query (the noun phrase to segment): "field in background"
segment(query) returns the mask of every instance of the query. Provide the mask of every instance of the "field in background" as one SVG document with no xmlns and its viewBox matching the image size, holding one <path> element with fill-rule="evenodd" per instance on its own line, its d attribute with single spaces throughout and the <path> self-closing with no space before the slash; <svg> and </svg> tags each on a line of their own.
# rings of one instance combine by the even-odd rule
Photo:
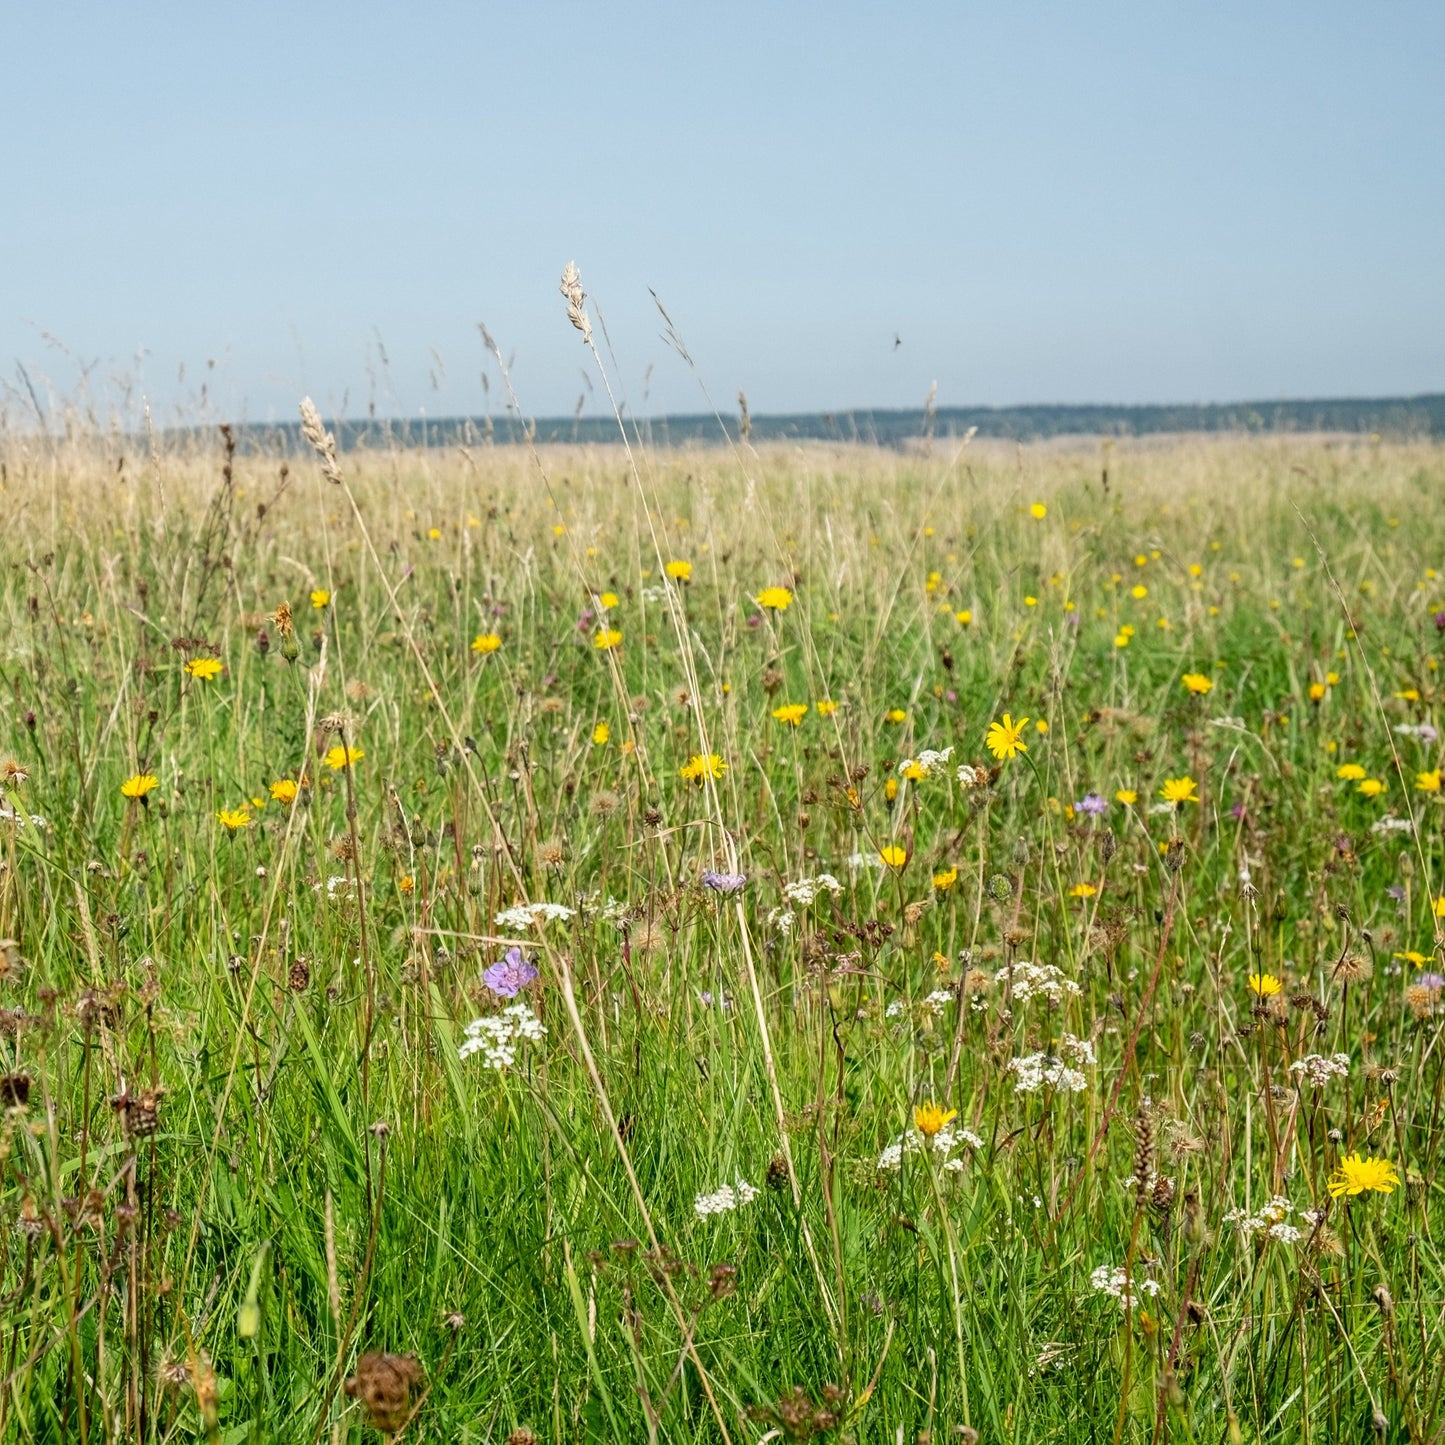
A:
<svg viewBox="0 0 1445 1445">
<path fill-rule="evenodd" d="M 1430 1441 L 1442 1428 L 1444 1274 L 1432 1226 L 1442 1135 L 1441 678 L 1445 633 L 1445 455 L 1428 446 L 1276 439 L 1030 447 L 937 440 L 929 457 L 825 446 L 687 452 L 520 448 L 342 454 L 336 483 L 313 463 L 228 456 L 221 435 L 181 456 L 105 441 L 4 443 L 0 762 L 1 1436 L 7 1440 L 545 1440 Z M 985 744 L 1006 713 L 1020 748 Z"/>
</svg>

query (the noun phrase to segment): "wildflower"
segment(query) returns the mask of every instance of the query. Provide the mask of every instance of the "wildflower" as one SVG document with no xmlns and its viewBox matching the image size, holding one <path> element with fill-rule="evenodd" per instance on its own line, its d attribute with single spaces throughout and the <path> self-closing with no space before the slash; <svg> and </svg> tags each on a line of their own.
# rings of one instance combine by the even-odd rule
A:
<svg viewBox="0 0 1445 1445">
<path fill-rule="evenodd" d="M 689 561 L 681 560 L 671 560 L 666 564 L 664 569 L 667 576 L 675 580 L 683 582 L 689 582 L 692 574 L 692 565 Z"/>
<path fill-rule="evenodd" d="M 783 705 L 773 710 L 772 714 L 773 718 L 785 724 L 797 727 L 808 710 L 808 705 L 797 703 Z"/>
<path fill-rule="evenodd" d="M 1353 1196 L 1369 1191 L 1389 1194 L 1401 1183 L 1394 1165 L 1386 1159 L 1372 1156 L 1363 1158 L 1357 1153 L 1343 1156 L 1328 1183 L 1329 1192 L 1334 1199 L 1347 1195 Z"/>
<path fill-rule="evenodd" d="M 1435 897 L 1433 905 L 1433 912 L 1435 917 L 1440 918 L 1445 918 L 1445 895 Z"/>
<path fill-rule="evenodd" d="M 1058 1004 L 1066 994 L 1076 996 L 1081 994 L 1080 985 L 1064 976 L 1057 966 L 1022 960 L 1002 968 L 995 973 L 995 983 L 1005 983 L 1011 980 L 1013 1000 L 1020 1005 L 1037 996 L 1043 996 L 1051 1004 Z M 1009 886 L 1006 876 L 1003 883 Z"/>
<path fill-rule="evenodd" d="M 832 874 L 822 873 L 815 877 L 800 879 L 784 886 L 783 895 L 787 901 L 805 907 L 811 905 L 819 893 L 825 891 L 836 897 L 843 891 L 841 883 Z"/>
<path fill-rule="evenodd" d="M 1047 514 L 1047 506 L 1041 502 L 1035 502 L 1029 507 L 1030 515 L 1036 520 L 1043 520 Z"/>
<path fill-rule="evenodd" d="M 885 721 L 891 724 L 896 725 L 903 723 L 907 720 L 907 714 L 905 710 L 897 707 L 888 710 L 885 714 Z"/>
<path fill-rule="evenodd" d="M 519 992 L 538 977 L 538 970 L 523 954 L 521 948 L 514 946 L 507 951 L 503 958 L 486 969 L 482 975 L 482 981 L 490 991 L 502 997 L 515 998 Z"/>
<path fill-rule="evenodd" d="M 597 650 L 606 651 L 620 646 L 622 639 L 622 634 L 618 629 L 604 627 L 599 630 L 594 637 L 594 646 Z"/>
<path fill-rule="evenodd" d="M 1290 1064 L 1290 1072 L 1302 1079 L 1306 1079 L 1316 1088 L 1321 1088 L 1335 1077 L 1347 1077 L 1349 1072 L 1349 1055 L 1344 1053 L 1337 1053 L 1329 1058 L 1314 1053 Z"/>
<path fill-rule="evenodd" d="M 1015 1076 L 1014 1093 L 1032 1093 L 1046 1085 L 1058 1092 L 1069 1093 L 1082 1092 L 1087 1086 L 1087 1080 L 1081 1068 L 1069 1065 L 1092 1065 L 1096 1062 L 1092 1044 L 1086 1039 L 1079 1039 L 1067 1033 L 1061 1037 L 1059 1056 L 1040 1052 L 1018 1057 L 1010 1061 L 1006 1069 Z"/>
<path fill-rule="evenodd" d="M 478 1053 L 483 1054 L 485 1066 L 500 1070 L 515 1064 L 519 1043 L 540 1043 L 548 1031 L 524 1002 L 511 1005 L 498 1014 L 473 1020 L 466 1027 L 464 1040 L 457 1050 L 459 1058 L 464 1060 Z"/>
<path fill-rule="evenodd" d="M 933 873 L 932 886 L 939 891 L 947 891 L 957 881 L 958 871 L 955 866 Z"/>
<path fill-rule="evenodd" d="M 279 779 L 270 784 L 269 791 L 272 799 L 278 802 L 289 804 L 295 801 L 298 794 L 298 786 L 295 781 L 288 779 Z"/>
<path fill-rule="evenodd" d="M 720 779 L 728 765 L 719 754 L 712 753 L 707 755 L 698 754 L 690 757 L 687 763 L 680 767 L 679 774 L 684 780 L 701 784 L 706 779 Z"/>
<path fill-rule="evenodd" d="M 313 609 L 322 610 L 328 606 L 331 600 L 331 592 L 326 589 L 313 589 L 308 596 Z"/>
<path fill-rule="evenodd" d="M 758 1195 L 758 1189 L 739 1176 L 733 1185 L 723 1185 L 712 1194 L 700 1194 L 696 1196 L 694 1208 L 699 1218 L 730 1212 L 753 1201 Z"/>
<path fill-rule="evenodd" d="M 609 591 L 599 594 L 596 600 L 600 609 L 605 610 L 616 608 L 619 604 L 619 599 L 616 594 Z"/>
<path fill-rule="evenodd" d="M 1118 802 L 1127 807 L 1132 806 L 1137 802 L 1137 791 L 1129 789 L 1121 789 L 1116 791 L 1115 797 Z"/>
<path fill-rule="evenodd" d="M 502 645 L 502 640 L 500 636 L 494 633 L 478 634 L 470 645 L 471 650 L 481 655 L 486 655 L 499 650 Z"/>
<path fill-rule="evenodd" d="M 959 783 L 966 790 L 982 786 L 987 780 L 985 772 L 981 769 L 964 763 L 957 769 L 956 776 Z"/>
<path fill-rule="evenodd" d="M 153 775 L 143 773 L 134 775 L 122 783 L 120 791 L 124 797 L 143 801 L 149 793 L 159 785 L 159 779 Z"/>
<path fill-rule="evenodd" d="M 1182 679 L 1182 684 L 1194 695 L 1205 695 L 1213 689 L 1214 684 L 1211 678 L 1203 674 L 1197 673 L 1186 673 Z"/>
<path fill-rule="evenodd" d="M 1429 772 L 1420 772 L 1416 774 L 1415 785 L 1418 790 L 1433 792 L 1441 792 L 1441 770 L 1437 769 Z"/>
<path fill-rule="evenodd" d="M 1005 713 L 1001 721 L 995 721 L 989 726 L 985 741 L 990 752 L 999 760 L 1011 760 L 1019 754 L 1027 752 L 1027 746 L 1022 740 L 1022 731 L 1029 720 L 1026 716 L 1014 722 L 1010 714 Z"/>
<path fill-rule="evenodd" d="M 1080 882 L 1072 887 L 1069 891 L 1069 896 L 1076 898 L 1088 898 L 1094 896 L 1097 892 L 1097 887 L 1087 882 Z"/>
<path fill-rule="evenodd" d="M 1379 779 L 1366 777 L 1358 782 L 1356 791 L 1365 796 L 1374 798 L 1386 790 L 1386 783 Z"/>
<path fill-rule="evenodd" d="M 610 739 L 610 726 L 607 722 L 603 721 L 597 723 L 592 732 L 592 741 L 595 746 L 605 746 Z"/>
<path fill-rule="evenodd" d="M 224 809 L 217 813 L 217 818 L 228 831 L 233 834 L 240 829 L 247 827 L 251 821 L 250 813 L 244 808 L 238 809 Z"/>
<path fill-rule="evenodd" d="M 1107 810 L 1107 802 L 1101 795 L 1091 792 L 1076 802 L 1074 806 L 1076 812 L 1090 816 L 1100 816 Z"/>
<path fill-rule="evenodd" d="M 815 710 L 819 716 L 824 717 L 832 716 L 837 712 L 839 705 L 836 701 L 830 699 L 818 700 L 814 705 Z"/>
<path fill-rule="evenodd" d="M 729 873 L 707 870 L 700 874 L 701 885 L 711 891 L 724 896 L 736 894 L 746 885 L 747 875 L 740 873 Z"/>
<path fill-rule="evenodd" d="M 1168 803 L 1177 805 L 1189 802 L 1198 803 L 1197 784 L 1189 775 L 1174 779 L 1166 779 L 1160 791 L 1160 796 Z"/>
<path fill-rule="evenodd" d="M 575 910 L 567 906 L 548 902 L 515 905 L 496 914 L 494 921 L 500 927 L 519 930 L 532 928 L 545 922 L 570 920 L 575 914 Z"/>
<path fill-rule="evenodd" d="M 364 757 L 364 750 L 358 747 L 334 745 L 327 752 L 324 759 L 325 765 L 334 771 L 339 771 L 349 767 Z"/>
<path fill-rule="evenodd" d="M 1266 998 L 1280 993 L 1283 987 L 1282 982 L 1279 978 L 1271 974 L 1249 974 L 1247 980 L 1249 988 L 1260 998 Z"/>
<path fill-rule="evenodd" d="M 932 1138 L 957 1115 L 957 1110 L 946 1110 L 931 1100 L 914 1108 L 914 1118 L 916 1126 L 925 1138 Z"/>
<path fill-rule="evenodd" d="M 1308 696 L 1312 702 L 1318 702 L 1322 700 L 1326 693 L 1326 688 L 1325 684 L 1319 682 L 1315 682 L 1310 684 L 1308 691 Z"/>
<path fill-rule="evenodd" d="M 185 663 L 183 670 L 187 675 L 205 681 L 213 680 L 220 674 L 223 666 L 219 659 L 212 657 L 202 657 L 189 660 Z"/>
<path fill-rule="evenodd" d="M 789 588 L 780 586 L 771 586 L 763 589 L 754 599 L 757 605 L 765 609 L 777 612 L 785 611 L 791 604 L 795 596 Z"/>
<path fill-rule="evenodd" d="M 971 611 L 966 608 L 955 613 L 955 619 L 960 626 L 966 627 L 970 626 L 973 620 L 973 615 Z"/>
<path fill-rule="evenodd" d="M 883 863 L 887 866 L 900 869 L 905 866 L 908 860 L 908 853 L 904 848 L 896 845 L 887 845 L 880 849 L 879 855 Z"/>
<path fill-rule="evenodd" d="M 1354 763 L 1344 763 L 1336 771 L 1337 778 L 1346 781 L 1354 781 L 1363 780 L 1366 776 L 1366 771 L 1361 765 Z"/>
</svg>

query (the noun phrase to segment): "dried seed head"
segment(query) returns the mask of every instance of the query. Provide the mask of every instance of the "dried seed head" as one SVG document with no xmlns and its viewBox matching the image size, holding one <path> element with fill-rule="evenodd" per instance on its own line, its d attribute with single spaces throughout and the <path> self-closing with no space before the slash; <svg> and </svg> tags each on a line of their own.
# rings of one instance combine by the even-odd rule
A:
<svg viewBox="0 0 1445 1445">
<path fill-rule="evenodd" d="M 386 1434 L 394 1434 L 404 1426 L 410 1413 L 412 1391 L 423 1379 L 421 1367 L 415 1357 L 369 1352 L 359 1358 L 354 1376 L 345 1382 L 346 1393 L 362 1401 L 374 1429 Z"/>
<path fill-rule="evenodd" d="M 562 272 L 559 288 L 566 301 L 568 319 L 581 334 L 585 343 L 591 343 L 591 322 L 584 308 L 585 294 L 581 283 L 579 271 L 574 261 L 569 261 Z"/>
<path fill-rule="evenodd" d="M 1368 956 L 1356 953 L 1349 953 L 1334 967 L 1333 980 L 1343 985 L 1350 985 L 1367 981 L 1373 976 L 1373 965 Z"/>
<path fill-rule="evenodd" d="M 317 454 L 327 480 L 335 484 L 341 484 L 342 474 L 338 464 L 335 438 L 325 427 L 317 410 L 310 397 L 304 397 L 299 407 L 303 437 Z"/>
</svg>

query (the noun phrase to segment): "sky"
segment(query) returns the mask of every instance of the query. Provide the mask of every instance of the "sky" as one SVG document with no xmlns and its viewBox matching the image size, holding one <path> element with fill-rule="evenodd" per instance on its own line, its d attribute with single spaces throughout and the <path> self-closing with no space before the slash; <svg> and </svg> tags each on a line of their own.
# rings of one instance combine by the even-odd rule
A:
<svg viewBox="0 0 1445 1445">
<path fill-rule="evenodd" d="M 161 421 L 290 419 L 306 393 L 330 416 L 480 414 L 506 405 L 477 323 L 497 338 L 524 414 L 604 413 L 603 380 L 565 315 L 557 278 L 569 259 L 581 267 L 611 388 L 636 414 L 733 409 L 741 387 L 754 413 L 920 406 L 935 381 L 939 405 L 1199 401 L 1445 391 L 1445 5 L 1430 3 L 952 3 L 508 4 L 108 4 L 55 2 L 0 9 L 0 403 L 12 422 L 73 407 L 132 422 L 144 402 Z M 693 364 L 668 343 L 652 291 L 667 310 Z"/>
</svg>

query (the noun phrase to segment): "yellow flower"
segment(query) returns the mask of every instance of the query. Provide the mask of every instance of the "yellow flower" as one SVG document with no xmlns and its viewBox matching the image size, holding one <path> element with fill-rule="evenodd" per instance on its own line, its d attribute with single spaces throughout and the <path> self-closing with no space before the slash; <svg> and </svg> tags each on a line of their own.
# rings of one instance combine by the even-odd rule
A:
<svg viewBox="0 0 1445 1445">
<path fill-rule="evenodd" d="M 595 746 L 605 746 L 610 739 L 610 726 L 607 722 L 603 721 L 597 723 L 592 732 L 592 741 Z"/>
<path fill-rule="evenodd" d="M 883 863 L 890 867 L 902 869 L 908 861 L 907 851 L 902 847 L 895 845 L 886 845 L 880 851 L 879 855 Z"/>
<path fill-rule="evenodd" d="M 1088 882 L 1080 882 L 1072 887 L 1069 891 L 1069 896 L 1077 898 L 1086 898 L 1094 896 L 1097 892 L 1096 887 Z"/>
<path fill-rule="evenodd" d="M 324 759 L 326 765 L 334 771 L 339 771 L 352 765 L 363 758 L 365 754 L 362 748 L 338 745 L 334 745 L 327 752 Z"/>
<path fill-rule="evenodd" d="M 899 785 L 896 778 L 891 776 L 886 779 L 884 786 L 884 791 L 885 799 L 889 802 L 894 801 L 898 795 Z"/>
<path fill-rule="evenodd" d="M 712 753 L 707 755 L 698 754 L 691 757 L 679 770 L 680 775 L 684 780 L 701 784 L 706 778 L 720 779 L 728 765 L 719 754 Z"/>
<path fill-rule="evenodd" d="M 1367 777 L 1357 783 L 1356 791 L 1368 797 L 1374 798 L 1386 790 L 1386 783 L 1379 779 Z"/>
<path fill-rule="evenodd" d="M 622 639 L 622 634 L 620 630 L 604 627 L 598 631 L 594 638 L 594 648 L 604 651 L 613 649 L 621 645 Z"/>
<path fill-rule="evenodd" d="M 1433 905 L 1433 912 L 1436 917 L 1445 918 L 1445 895 L 1435 897 Z"/>
<path fill-rule="evenodd" d="M 888 723 L 896 725 L 905 722 L 907 718 L 907 714 L 905 710 L 900 708 L 892 708 L 885 715 L 885 719 Z"/>
<path fill-rule="evenodd" d="M 1042 520 L 1047 514 L 1047 506 L 1041 502 L 1036 502 L 1031 505 L 1029 510 L 1032 517 L 1037 520 Z"/>
<path fill-rule="evenodd" d="M 1022 740 L 1022 732 L 1029 719 L 1023 716 L 1016 724 L 1009 713 L 1005 713 L 1001 721 L 995 721 L 988 728 L 985 740 L 986 745 L 995 758 L 1002 760 L 1012 760 L 1018 753 L 1027 753 L 1027 746 Z"/>
<path fill-rule="evenodd" d="M 1369 1190 L 1389 1195 L 1401 1182 L 1394 1166 L 1389 1160 L 1372 1156 L 1363 1158 L 1357 1153 L 1342 1156 L 1335 1172 L 1328 1181 L 1330 1196 L 1337 1198 L 1347 1195 L 1354 1196 Z"/>
<path fill-rule="evenodd" d="M 441 539 L 442 533 L 439 528 L 433 527 L 428 530 L 428 536 L 430 540 L 436 541 Z"/>
<path fill-rule="evenodd" d="M 609 591 L 598 594 L 597 601 L 599 607 L 605 610 L 615 608 L 619 605 L 619 597 L 614 593 Z"/>
<path fill-rule="evenodd" d="M 1189 775 L 1175 779 L 1166 779 L 1160 791 L 1160 796 L 1167 802 L 1177 804 L 1200 801 L 1197 795 L 1197 783 Z"/>
<path fill-rule="evenodd" d="M 794 599 L 794 595 L 790 589 L 780 586 L 771 586 L 763 589 L 754 600 L 760 607 L 777 612 L 785 611 L 790 605 Z"/>
<path fill-rule="evenodd" d="M 398 881 L 398 890 L 404 894 L 410 894 L 414 892 L 415 886 L 415 878 L 411 875 L 403 875 Z"/>
<path fill-rule="evenodd" d="M 822 717 L 831 716 L 837 712 L 839 705 L 835 700 L 825 699 L 815 702 L 814 707 L 818 715 Z"/>
<path fill-rule="evenodd" d="M 283 779 L 272 782 L 269 787 L 270 796 L 277 802 L 290 804 L 295 800 L 298 794 L 298 786 L 296 782 L 289 779 Z"/>
<path fill-rule="evenodd" d="M 122 783 L 120 791 L 124 797 L 128 798 L 144 800 L 147 794 L 159 785 L 158 777 L 148 774 L 136 774 Z"/>
<path fill-rule="evenodd" d="M 1040 735 L 1046 735 L 1049 731 L 1049 723 L 1043 719 L 1039 719 L 1035 724 L 1036 732 Z"/>
<path fill-rule="evenodd" d="M 1324 683 L 1316 682 L 1309 685 L 1308 693 L 1310 700 L 1314 702 L 1318 702 L 1322 700 L 1326 693 L 1326 687 Z"/>
<path fill-rule="evenodd" d="M 244 808 L 232 810 L 228 809 L 222 810 L 217 814 L 218 819 L 227 830 L 233 834 L 238 830 L 249 826 L 251 819 L 249 812 Z"/>
<path fill-rule="evenodd" d="M 902 775 L 908 780 L 914 782 L 922 781 L 926 776 L 927 772 L 923 765 L 914 760 L 910 760 L 901 767 Z"/>
<path fill-rule="evenodd" d="M 1408 950 L 1402 953 L 1396 952 L 1394 958 L 1409 962 L 1417 968 L 1421 968 L 1428 960 L 1427 956 L 1415 950 Z"/>
<path fill-rule="evenodd" d="M 972 610 L 964 609 L 955 613 L 955 620 L 962 626 L 966 627 L 972 624 L 973 618 Z"/>
<path fill-rule="evenodd" d="M 193 677 L 208 681 L 216 678 L 222 670 L 222 664 L 219 659 L 212 657 L 202 657 L 189 660 L 184 666 L 185 673 Z"/>
<path fill-rule="evenodd" d="M 1198 673 L 1186 673 L 1182 679 L 1183 685 L 1193 694 L 1202 695 L 1206 694 L 1212 690 L 1214 683 L 1208 676 Z"/>
<path fill-rule="evenodd" d="M 932 886 L 939 891 L 946 891 L 956 882 L 958 875 L 957 868 L 949 868 L 935 873 L 932 878 Z"/>
<path fill-rule="evenodd" d="M 566 530 L 565 525 L 559 523 L 554 525 L 553 530 L 553 535 L 559 537 L 565 534 Z"/>
<path fill-rule="evenodd" d="M 667 576 L 675 580 L 686 582 L 690 581 L 692 570 L 692 565 L 689 561 L 681 560 L 671 560 L 665 566 L 665 572 Z"/>
<path fill-rule="evenodd" d="M 1336 775 L 1340 780 L 1352 781 L 1364 779 L 1367 771 L 1360 765 L 1355 763 L 1346 763 L 1337 768 Z"/>
<path fill-rule="evenodd" d="M 772 715 L 774 719 L 794 727 L 798 726 L 808 709 L 807 704 L 794 703 L 792 704 L 785 704 L 773 710 Z"/>
<path fill-rule="evenodd" d="M 1130 639 L 1130 635 L 1122 631 L 1114 637 L 1114 646 L 1120 649 L 1125 648 L 1129 645 Z"/>
<path fill-rule="evenodd" d="M 1136 584 L 1131 590 L 1131 595 L 1137 600 L 1141 600 L 1148 596 L 1148 588 L 1142 584 Z"/>
<path fill-rule="evenodd" d="M 914 1108 L 914 1121 L 919 1131 L 927 1138 L 932 1138 L 957 1115 L 957 1110 L 946 1110 L 931 1100 Z"/>
<path fill-rule="evenodd" d="M 331 600 L 331 594 L 329 590 L 323 589 L 315 589 L 310 592 L 310 601 L 313 608 L 319 610 L 326 608 Z"/>
<path fill-rule="evenodd" d="M 1133 806 L 1137 801 L 1137 791 L 1130 789 L 1120 789 L 1115 792 L 1115 797 L 1117 801 L 1125 806 Z"/>
<path fill-rule="evenodd" d="M 1429 772 L 1420 772 L 1416 774 L 1415 785 L 1418 790 L 1435 792 L 1441 790 L 1441 770 L 1437 769 Z"/>
<path fill-rule="evenodd" d="M 500 649 L 503 640 L 496 633 L 478 634 L 470 645 L 472 651 L 484 655 L 492 653 Z"/>
<path fill-rule="evenodd" d="M 1282 982 L 1277 976 L 1267 974 L 1250 974 L 1247 981 L 1250 988 L 1258 996 L 1262 998 L 1269 997 L 1280 993 L 1283 987 Z"/>
</svg>

